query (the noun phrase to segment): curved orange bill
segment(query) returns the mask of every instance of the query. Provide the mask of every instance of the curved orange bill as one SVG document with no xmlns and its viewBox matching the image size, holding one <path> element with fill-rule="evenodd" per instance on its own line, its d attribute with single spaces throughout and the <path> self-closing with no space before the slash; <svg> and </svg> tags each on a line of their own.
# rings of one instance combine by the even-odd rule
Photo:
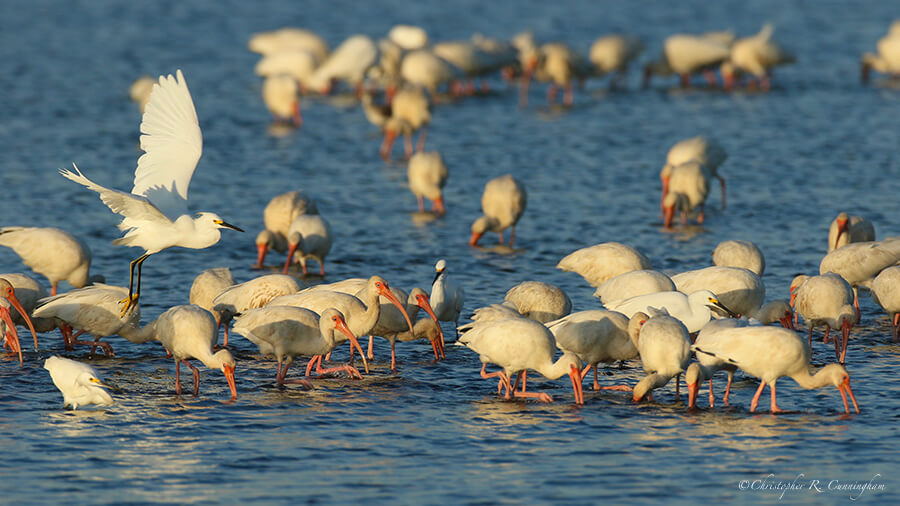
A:
<svg viewBox="0 0 900 506">
<path fill-rule="evenodd" d="M 699 389 L 699 382 L 688 383 L 689 402 L 688 407 L 692 409 L 696 407 L 696 400 L 698 395 Z"/>
<path fill-rule="evenodd" d="M 405 308 L 391 291 L 386 284 L 379 292 L 379 294 L 385 297 L 395 305 L 401 312 L 404 316 L 408 324 L 410 333 L 412 335 L 414 335 L 413 325 L 412 324 L 408 314 L 405 309 Z"/>
<path fill-rule="evenodd" d="M 26 312 L 13 291 L 7 298 L 16 309 L 21 314 L 34 337 L 34 346 L 36 352 L 38 349 L 38 345 L 36 333 L 32 322 L 27 312 Z"/>
<path fill-rule="evenodd" d="M 849 378 L 842 383 L 842 384 L 838 386 L 839 392 L 841 393 L 846 413 L 850 413 L 848 404 L 846 394 L 849 394 L 855 409 L 856 413 L 859 414 L 860 412 L 857 402 L 850 386 Z"/>
<path fill-rule="evenodd" d="M 293 257 L 294 253 L 299 245 L 289 245 L 287 257 L 283 270 L 283 274 L 288 274 L 288 269 L 291 264 Z"/>
<path fill-rule="evenodd" d="M 257 262 L 254 268 L 262 268 L 264 264 L 263 263 L 267 254 L 268 246 L 264 243 L 256 244 L 258 252 Z"/>
<path fill-rule="evenodd" d="M 15 353 L 17 351 L 21 367 L 23 364 L 23 358 L 20 344 L 15 324 L 12 321 L 10 313 L 7 308 L 0 306 L 0 318 L 7 324 L 7 335 L 9 339 L 9 343 Z"/>
<path fill-rule="evenodd" d="M 483 234 L 481 234 L 473 232 L 470 238 L 469 243 L 470 246 L 476 246 L 478 241 Z"/>
<path fill-rule="evenodd" d="M 793 311 L 789 312 L 786 312 L 784 317 L 779 320 L 784 328 L 792 330 L 796 330 L 793 324 Z"/>
<path fill-rule="evenodd" d="M 570 368 L 570 372 L 569 375 L 572 382 L 573 387 L 573 391 L 575 399 L 575 404 L 581 405 L 584 404 L 582 382 L 580 369 L 576 365 L 572 364 Z"/>
<path fill-rule="evenodd" d="M 433 311 L 433 309 L 430 305 L 429 301 L 426 299 L 421 302 L 422 303 L 417 304 L 421 309 L 425 310 L 427 314 L 431 317 L 436 324 L 438 329 L 438 334 L 440 338 L 441 348 L 443 348 L 444 340 L 443 332 L 438 319 Z"/>
<path fill-rule="evenodd" d="M 837 246 L 842 234 L 846 232 L 848 227 L 847 221 L 838 221 L 838 229 L 833 247 L 833 249 L 837 249 Z"/>
<path fill-rule="evenodd" d="M 351 349 L 356 348 L 360 355 L 364 364 L 364 369 L 368 375 L 369 371 L 365 353 L 363 353 L 362 349 L 357 339 L 347 326 L 343 319 L 339 318 L 335 326 L 335 328 L 345 334 L 348 338 L 351 344 Z"/>
<path fill-rule="evenodd" d="M 223 370 L 231 392 L 231 400 L 237 400 L 237 394 L 234 373 L 235 368 L 233 366 L 227 365 L 223 365 Z"/>
</svg>

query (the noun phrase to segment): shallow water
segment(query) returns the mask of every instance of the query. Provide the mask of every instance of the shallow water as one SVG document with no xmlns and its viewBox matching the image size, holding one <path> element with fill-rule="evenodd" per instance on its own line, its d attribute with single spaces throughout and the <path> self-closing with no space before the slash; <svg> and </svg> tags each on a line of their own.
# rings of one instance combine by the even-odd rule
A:
<svg viewBox="0 0 900 506">
<path fill-rule="evenodd" d="M 614 240 L 637 246 L 662 270 L 674 272 L 708 265 L 710 251 L 722 239 L 752 239 L 766 253 L 768 298 L 783 297 L 794 274 L 817 272 L 830 220 L 841 210 L 869 217 L 881 238 L 898 233 L 897 89 L 882 79 L 869 88 L 858 85 L 858 55 L 873 48 L 895 14 L 887 2 L 631 2 L 459 2 L 435 4 L 336 2 L 92 2 L 89 7 L 49 1 L 0 7 L 0 185 L 6 193 L 0 204 L 5 224 L 63 227 L 84 237 L 94 252 L 94 271 L 124 285 L 129 261 L 140 253 L 111 245 L 117 220 L 93 195 L 55 173 L 73 162 L 99 183 L 128 190 L 137 156 L 139 115 L 126 93 L 135 76 L 185 70 L 204 133 L 205 149 L 190 194 L 195 210 L 214 210 L 249 233 L 226 233 L 218 245 L 205 251 L 168 250 L 145 263 L 143 321 L 149 321 L 171 305 L 187 302 L 190 280 L 204 268 L 229 265 L 239 281 L 255 276 L 253 240 L 266 202 L 274 195 L 300 186 L 315 197 L 337 236 L 327 263 L 328 281 L 380 273 L 398 287 L 428 286 L 436 259 L 447 258 L 453 277 L 467 290 L 466 311 L 500 300 L 509 286 L 533 278 L 565 288 L 579 311 L 600 306 L 581 277 L 554 269 L 559 258 L 579 247 Z M 495 383 L 478 378 L 479 358 L 467 350 L 450 346 L 446 360 L 434 365 L 425 342 L 398 344 L 399 373 L 389 373 L 387 341 L 377 340 L 374 371 L 361 381 L 322 380 L 312 392 L 274 387 L 274 363 L 258 358 L 250 343 L 235 337 L 239 399 L 229 405 L 223 375 L 202 369 L 200 397 L 173 395 L 173 365 L 155 344 L 137 346 L 112 336 L 117 358 L 91 361 L 101 374 L 124 390 L 109 409 L 66 411 L 42 364 L 44 358 L 63 351 L 58 333 L 42 335 L 40 352 L 27 350 L 24 369 L 12 360 L 0 361 L 0 434 L 5 503 L 234 502 L 244 501 L 482 503 L 684 499 L 753 502 L 779 500 L 773 481 L 796 480 L 804 489 L 784 492 L 784 502 L 844 502 L 860 493 L 828 489 L 831 480 L 881 483 L 883 490 L 863 492 L 860 500 L 898 501 L 896 442 L 900 398 L 893 374 L 900 362 L 885 315 L 864 295 L 862 324 L 851 337 L 847 363 L 863 414 L 844 417 L 836 390 L 803 391 L 788 379 L 779 383 L 780 405 L 797 413 L 777 417 L 747 412 L 757 381 L 739 375 L 730 407 L 688 413 L 669 386 L 658 392 L 655 403 L 635 405 L 623 393 L 586 391 L 586 405 L 573 408 L 566 382 L 533 381 L 535 388 L 555 395 L 555 404 L 505 402 L 494 395 Z M 607 93 L 605 82 L 590 82 L 571 108 L 545 106 L 542 86 L 533 86 L 529 108 L 516 107 L 516 93 L 496 79 L 490 95 L 436 107 L 427 147 L 441 150 L 450 168 L 446 217 L 431 223 L 417 216 L 402 162 L 383 164 L 377 156 L 378 134 L 348 97 L 304 101 L 304 129 L 273 134 L 252 69 L 257 57 L 245 49 L 249 34 L 289 24 L 314 28 L 334 46 L 353 32 L 380 35 L 398 21 L 423 25 L 435 40 L 467 37 L 476 30 L 502 38 L 531 27 L 540 40 L 565 40 L 585 52 L 597 35 L 620 29 L 645 36 L 652 58 L 667 34 L 732 28 L 741 35 L 753 33 L 767 20 L 777 24 L 777 38 L 797 54 L 799 64 L 778 71 L 773 92 L 724 94 L 703 89 L 673 90 L 674 80 L 657 80 L 650 90 L 640 91 L 635 71 L 625 92 Z M 731 157 L 720 169 L 728 181 L 728 210 L 719 209 L 719 190 L 712 189 L 705 226 L 663 231 L 658 213 L 658 173 L 670 144 L 699 133 L 715 134 Z M 465 246 L 486 180 L 511 171 L 528 188 L 528 210 L 518 226 L 515 251 L 493 249 L 495 238 L 484 237 L 482 250 Z M 605 384 L 637 382 L 643 371 L 635 360 L 600 377 Z M 10 250 L 0 250 L 0 273 L 26 269 Z M 817 345 L 814 362 L 830 360 L 830 349 Z M 64 355 L 86 360 L 84 349 Z"/>
</svg>

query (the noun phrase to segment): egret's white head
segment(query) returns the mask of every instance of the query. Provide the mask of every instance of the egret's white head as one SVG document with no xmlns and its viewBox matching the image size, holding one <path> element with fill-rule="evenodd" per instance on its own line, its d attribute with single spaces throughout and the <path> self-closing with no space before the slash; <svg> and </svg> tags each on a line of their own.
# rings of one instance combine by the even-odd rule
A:
<svg viewBox="0 0 900 506">
<path fill-rule="evenodd" d="M 201 212 L 196 215 L 194 222 L 211 229 L 220 229 L 225 228 L 241 232 L 244 232 L 244 230 L 228 223 L 221 219 L 217 214 L 209 212 Z"/>
</svg>

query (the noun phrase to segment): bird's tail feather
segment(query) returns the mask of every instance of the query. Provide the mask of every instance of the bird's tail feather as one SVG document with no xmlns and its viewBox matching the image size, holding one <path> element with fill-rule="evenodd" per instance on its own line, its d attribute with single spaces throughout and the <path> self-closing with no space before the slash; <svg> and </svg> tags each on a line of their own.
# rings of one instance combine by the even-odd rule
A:
<svg viewBox="0 0 900 506">
<path fill-rule="evenodd" d="M 696 346 L 692 346 L 691 349 L 697 352 L 714 357 L 719 359 L 724 360 L 736 366 L 739 364 L 730 358 L 722 357 L 715 354 L 715 353 L 704 350 Z"/>
</svg>

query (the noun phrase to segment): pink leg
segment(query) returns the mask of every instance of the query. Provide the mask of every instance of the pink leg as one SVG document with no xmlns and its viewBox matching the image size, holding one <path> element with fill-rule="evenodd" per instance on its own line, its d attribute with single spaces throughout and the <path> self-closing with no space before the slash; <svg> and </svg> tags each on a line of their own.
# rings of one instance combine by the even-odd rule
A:
<svg viewBox="0 0 900 506">
<path fill-rule="evenodd" d="M 480 372 L 481 378 L 488 379 L 496 377 L 500 377 L 501 386 L 506 386 L 507 389 L 505 397 L 506 399 L 510 399 L 510 391 L 512 388 L 509 383 L 509 379 L 502 370 L 492 373 L 486 373 L 486 364 L 484 362 Z M 500 389 L 498 385 L 498 395 Z"/>
<path fill-rule="evenodd" d="M 892 328 L 893 326 L 893 341 L 896 342 L 898 341 L 898 329 L 900 329 L 900 313 L 893 314 Z"/>
<path fill-rule="evenodd" d="M 574 98 L 573 88 L 571 82 L 565 85 L 564 98 L 564 104 L 569 106 L 573 105 L 573 96 Z"/>
<path fill-rule="evenodd" d="M 549 394 L 543 393 L 518 391 L 514 391 L 513 396 L 519 398 L 536 398 L 542 402 L 553 403 L 553 398 Z"/>
<path fill-rule="evenodd" d="M 823 343 L 827 344 L 831 342 L 830 335 L 830 328 L 831 327 L 826 324 L 826 332 L 823 338 Z"/>
<path fill-rule="evenodd" d="M 750 411 L 752 414 L 755 410 L 758 404 L 759 399 L 766 385 L 766 381 L 760 381 L 760 385 L 753 398 L 751 402 L 751 407 Z"/>
<path fill-rule="evenodd" d="M 91 352 L 90 356 L 93 357 L 93 354 L 96 347 L 100 347 L 104 352 L 105 356 L 110 357 L 114 357 L 114 353 L 110 344 L 103 342 L 99 342 L 99 336 L 93 341 L 85 341 L 77 340 L 77 337 L 81 335 L 85 331 L 80 331 L 71 337 L 70 344 L 74 345 L 91 346 Z"/>
<path fill-rule="evenodd" d="M 391 369 L 392 371 L 396 371 L 396 367 L 395 348 L 395 341 L 391 340 Z"/>
<path fill-rule="evenodd" d="M 370 361 L 374 359 L 373 349 L 374 335 L 370 335 L 369 338 L 368 342 L 367 357 Z M 351 350 L 352 352 L 352 348 L 351 346 Z"/>
<path fill-rule="evenodd" d="M 305 377 L 309 377 L 311 373 L 313 368 L 316 364 L 321 362 L 322 358 L 322 355 L 317 355 L 313 357 L 312 357 L 308 363 L 306 368 Z"/>
<path fill-rule="evenodd" d="M 57 283 L 53 283 L 51 287 L 51 294 L 49 295 L 53 296 L 57 295 L 58 284 Z"/>
<path fill-rule="evenodd" d="M 178 396 L 182 394 L 182 389 L 180 381 L 180 361 L 176 360 L 176 373 L 175 392 Z"/>
<path fill-rule="evenodd" d="M 730 388 L 733 380 L 734 372 L 729 370 L 728 374 L 728 378 L 725 393 L 723 400 L 725 406 L 729 406 Z"/>
<path fill-rule="evenodd" d="M 199 370 L 185 359 L 181 361 L 191 368 L 193 374 L 194 388 L 194 397 L 197 397 L 199 393 Z"/>
<path fill-rule="evenodd" d="M 228 346 L 229 336 L 229 328 L 230 324 L 226 323 L 224 330 L 224 340 L 223 347 L 227 347 Z"/>
<path fill-rule="evenodd" d="M 556 95 L 557 93 L 556 86 L 552 84 L 548 87 L 547 94 L 547 100 L 548 104 L 553 104 L 555 101 Z"/>
<path fill-rule="evenodd" d="M 412 134 L 408 133 L 404 135 L 405 155 L 407 159 L 411 157 L 413 151 Z"/>
<path fill-rule="evenodd" d="M 421 195 L 417 196 L 418 205 L 418 209 L 420 213 L 421 213 L 425 211 L 424 204 L 424 200 L 423 198 Z"/>
<path fill-rule="evenodd" d="M 847 350 L 849 335 L 842 332 L 842 349 L 839 362 L 844 365 Z"/>
<path fill-rule="evenodd" d="M 704 222 L 705 216 L 705 210 L 703 205 L 700 206 L 700 211 L 697 218 L 698 224 L 702 226 Z"/>
<path fill-rule="evenodd" d="M 715 75 L 712 71 L 708 70 L 707 70 L 703 72 L 703 74 L 708 83 L 711 88 L 714 88 L 718 87 L 718 83 Z"/>
<path fill-rule="evenodd" d="M 324 261 L 324 259 L 321 263 L 320 261 L 320 276 L 323 277 L 325 276 Z"/>
<path fill-rule="evenodd" d="M 770 384 L 771 400 L 771 413 L 775 413 L 784 412 L 777 406 L 776 399 L 776 392 L 775 383 L 774 381 Z"/>
<path fill-rule="evenodd" d="M 514 224 L 511 228 L 511 232 L 509 246 L 512 247 L 513 247 L 514 242 L 515 238 L 515 226 Z"/>
<path fill-rule="evenodd" d="M 498 232 L 499 244 L 504 244 L 504 241 L 503 234 L 501 231 L 499 234 Z"/>
<path fill-rule="evenodd" d="M 347 364 L 331 368 L 321 368 L 321 361 L 318 361 L 317 364 L 316 371 L 319 376 L 336 372 L 346 372 L 350 375 L 351 379 L 355 377 L 358 379 L 362 379 L 362 377 L 358 370 L 354 367 Z"/>
<path fill-rule="evenodd" d="M 711 378 L 709 380 L 709 407 L 712 408 L 714 407 L 714 401 L 713 382 Z"/>
<path fill-rule="evenodd" d="M 416 150 L 420 152 L 424 150 L 426 140 L 427 136 L 427 127 L 423 126 L 420 130 L 419 136 L 417 142 L 417 148 Z"/>
</svg>

